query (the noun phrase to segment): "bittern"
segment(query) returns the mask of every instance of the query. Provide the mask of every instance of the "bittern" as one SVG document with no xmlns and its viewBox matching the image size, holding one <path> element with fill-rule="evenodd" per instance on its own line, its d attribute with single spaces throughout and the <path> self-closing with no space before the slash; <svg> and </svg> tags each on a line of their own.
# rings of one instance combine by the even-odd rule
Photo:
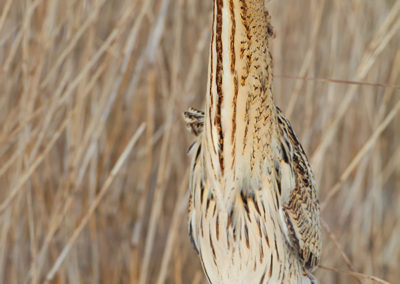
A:
<svg viewBox="0 0 400 284">
<path fill-rule="evenodd" d="M 200 258 L 203 269 L 210 283 L 318 283 L 311 273 L 320 261 L 321 239 L 318 195 L 312 172 L 305 153 L 288 120 L 274 103 L 272 88 L 272 59 L 269 48 L 269 42 L 273 36 L 273 30 L 263 0 L 213 0 L 213 17 L 205 112 L 191 109 L 184 114 L 188 128 L 197 136 L 190 150 L 192 157 L 189 189 L 191 194 L 189 202 L 189 236 Z"/>
</svg>

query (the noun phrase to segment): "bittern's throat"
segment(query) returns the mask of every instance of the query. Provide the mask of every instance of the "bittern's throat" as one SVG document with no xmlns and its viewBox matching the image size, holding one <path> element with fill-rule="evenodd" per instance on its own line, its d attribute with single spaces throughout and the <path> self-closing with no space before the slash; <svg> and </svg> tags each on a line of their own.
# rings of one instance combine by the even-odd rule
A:
<svg viewBox="0 0 400 284">
<path fill-rule="evenodd" d="M 257 138 L 253 134 L 258 127 L 257 135 L 263 136 L 263 130 L 272 116 L 268 108 L 273 104 L 271 91 L 272 75 L 271 57 L 268 46 L 268 39 L 272 32 L 268 15 L 265 11 L 264 0 L 214 0 L 212 38 L 210 51 L 208 93 L 205 114 L 205 140 L 215 155 L 210 156 L 211 165 L 218 176 L 223 176 L 225 171 L 235 170 L 237 157 L 254 154 L 249 152 Z M 249 164 L 246 166 L 251 167 L 251 162 L 248 158 Z M 240 163 L 242 169 L 244 164 Z"/>
</svg>

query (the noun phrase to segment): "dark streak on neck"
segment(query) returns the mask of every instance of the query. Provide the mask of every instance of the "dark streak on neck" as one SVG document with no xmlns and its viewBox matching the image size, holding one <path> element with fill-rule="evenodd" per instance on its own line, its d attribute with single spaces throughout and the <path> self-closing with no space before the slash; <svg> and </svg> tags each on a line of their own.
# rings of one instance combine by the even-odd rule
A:
<svg viewBox="0 0 400 284">
<path fill-rule="evenodd" d="M 216 29 L 216 49 L 217 55 L 216 74 L 215 78 L 216 82 L 217 94 L 217 102 L 215 119 L 214 123 L 217 128 L 219 136 L 219 142 L 220 146 L 219 153 L 219 159 L 221 170 L 222 176 L 224 172 L 224 155 L 223 157 L 224 143 L 223 134 L 221 122 L 221 109 L 224 98 L 223 90 L 222 86 L 223 70 L 223 56 L 222 33 L 222 18 L 223 0 L 217 0 Z"/>
</svg>

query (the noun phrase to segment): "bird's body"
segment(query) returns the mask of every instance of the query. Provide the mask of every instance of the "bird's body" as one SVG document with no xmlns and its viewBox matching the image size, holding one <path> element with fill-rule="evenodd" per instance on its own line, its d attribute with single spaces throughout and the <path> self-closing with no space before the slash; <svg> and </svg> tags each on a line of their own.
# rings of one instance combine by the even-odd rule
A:
<svg viewBox="0 0 400 284">
<path fill-rule="evenodd" d="M 205 112 L 191 110 L 184 114 L 188 125 L 198 139 L 191 148 L 193 155 L 190 182 L 191 197 L 189 204 L 189 233 L 202 262 L 203 268 L 210 283 L 312 283 L 310 272 L 317 265 L 321 248 L 318 199 L 310 167 L 305 154 L 288 121 L 274 104 L 272 93 L 272 62 L 268 47 L 268 41 L 272 34 L 269 17 L 264 8 L 264 0 L 214 0 L 212 38 L 209 65 L 209 78 Z"/>
</svg>

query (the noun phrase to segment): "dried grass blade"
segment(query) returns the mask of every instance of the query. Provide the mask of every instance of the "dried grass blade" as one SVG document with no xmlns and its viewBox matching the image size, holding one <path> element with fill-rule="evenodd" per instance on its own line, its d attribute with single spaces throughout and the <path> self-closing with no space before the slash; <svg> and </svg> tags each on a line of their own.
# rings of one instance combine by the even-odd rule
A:
<svg viewBox="0 0 400 284">
<path fill-rule="evenodd" d="M 385 284 L 390 284 L 390 283 L 377 277 L 361 273 L 354 272 L 342 270 L 334 268 L 326 267 L 328 266 L 319 265 L 319 268 L 335 272 L 349 275 L 354 277 L 361 278 L 374 281 L 375 282 Z"/>
<path fill-rule="evenodd" d="M 342 187 L 343 183 L 345 182 L 352 172 L 357 166 L 366 153 L 374 146 L 376 141 L 382 133 L 390 123 L 396 116 L 396 115 L 400 109 L 400 99 L 395 106 L 391 111 L 386 117 L 384 121 L 380 124 L 374 132 L 350 163 L 340 177 L 339 180 L 329 192 L 325 199 L 321 205 L 321 210 L 324 210 L 331 198 L 339 192 Z"/>
<path fill-rule="evenodd" d="M 55 274 L 70 251 L 74 243 L 82 230 L 87 224 L 91 217 L 103 198 L 117 174 L 128 157 L 134 146 L 144 131 L 145 129 L 145 124 L 142 124 L 134 134 L 128 143 L 126 147 L 118 159 L 111 171 L 108 177 L 104 183 L 100 191 L 79 224 L 74 231 L 71 236 L 64 248 L 60 254 L 52 267 L 46 277 L 48 281 L 53 279 Z"/>
</svg>

